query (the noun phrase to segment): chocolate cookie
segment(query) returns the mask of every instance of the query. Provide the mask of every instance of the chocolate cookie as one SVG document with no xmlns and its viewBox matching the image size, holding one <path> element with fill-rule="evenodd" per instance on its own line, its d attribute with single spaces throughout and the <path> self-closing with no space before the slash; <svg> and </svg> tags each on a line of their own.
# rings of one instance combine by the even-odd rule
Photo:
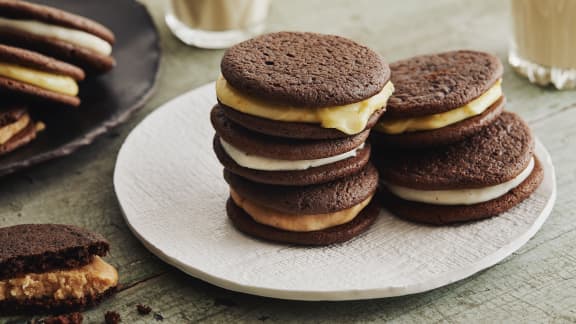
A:
<svg viewBox="0 0 576 324">
<path fill-rule="evenodd" d="M 27 273 L 39 273 L 59 269 L 67 269 L 79 267 L 88 264 L 94 255 L 105 256 L 109 249 L 109 243 L 100 235 L 72 225 L 42 224 L 26 224 L 0 228 L 0 280 L 12 277 L 17 277 Z"/>
<path fill-rule="evenodd" d="M 26 108 L 20 105 L 6 104 L 0 109 L 0 131 L 6 127 L 11 128 L 17 123 L 25 123 L 27 118 L 27 124 L 22 124 L 23 128 L 18 131 L 16 130 L 8 130 L 12 133 L 11 137 L 4 138 L 7 135 L 1 134 L 4 140 L 0 145 L 0 155 L 8 153 L 27 144 L 36 138 L 36 134 L 44 125 L 40 123 L 36 124 L 30 117 Z"/>
<path fill-rule="evenodd" d="M 330 182 L 316 185 L 304 186 L 282 186 L 257 183 L 243 178 L 224 169 L 224 177 L 227 183 L 242 197 L 266 207 L 285 213 L 297 215 L 304 215 L 336 212 L 356 205 L 365 200 L 375 192 L 378 181 L 378 174 L 376 170 L 371 164 L 367 164 L 363 169 L 353 175 Z"/>
<path fill-rule="evenodd" d="M 85 75 L 83 71 L 77 67 L 48 57 L 37 53 L 22 49 L 4 45 L 0 45 L 0 62 L 27 68 L 60 76 L 66 76 L 76 81 L 83 80 Z M 80 100 L 78 97 L 61 93 L 34 85 L 5 76 L 0 76 L 0 94 L 7 100 L 20 100 L 46 102 L 44 101 L 72 106 L 79 106 Z"/>
<path fill-rule="evenodd" d="M 504 112 L 490 125 L 486 127 L 480 132 L 463 141 L 441 149 L 433 149 L 413 151 L 389 151 L 380 157 L 376 156 L 376 164 L 380 172 L 380 176 L 385 182 L 410 188 L 428 190 L 437 190 L 471 188 L 479 188 L 496 185 L 513 179 L 527 167 L 533 155 L 534 141 L 528 125 L 516 114 L 509 112 Z"/>
<path fill-rule="evenodd" d="M 496 216 L 510 209 L 529 197 L 539 186 L 543 179 L 544 173 L 540 162 L 535 158 L 535 165 L 533 170 L 529 177 L 518 186 L 501 197 L 481 203 L 470 205 L 455 205 L 451 206 L 443 205 L 436 205 L 410 201 L 405 200 L 395 196 L 384 189 L 381 194 L 380 199 L 383 205 L 394 214 L 402 218 L 416 222 L 437 225 L 456 223 L 482 219 Z"/>
<path fill-rule="evenodd" d="M 369 144 L 359 150 L 355 156 L 329 164 L 310 168 L 305 170 L 283 171 L 268 171 L 251 169 L 239 165 L 226 153 L 221 144 L 219 136 L 215 136 L 213 143 L 214 150 L 218 159 L 225 168 L 231 172 L 255 182 L 270 184 L 292 186 L 303 186 L 328 182 L 344 177 L 349 176 L 359 171 L 368 163 L 370 155 L 370 148 Z"/>
<path fill-rule="evenodd" d="M 221 110 L 227 118 L 240 125 L 255 132 L 278 137 L 301 139 L 334 139 L 348 137 L 349 135 L 337 129 L 328 128 L 324 128 L 317 124 L 309 123 L 289 122 L 277 121 L 258 117 L 243 113 L 221 104 L 219 104 L 213 109 Z M 371 129 L 382 115 L 386 109 L 381 109 L 372 114 L 366 126 L 365 130 Z"/>
<path fill-rule="evenodd" d="M 0 25 L 0 42 L 36 51 L 62 60 L 80 66 L 90 73 L 100 73 L 108 71 L 115 65 L 115 61 L 111 56 L 79 44 L 69 39 L 56 37 L 45 32 L 33 31 L 22 29 L 20 24 L 32 22 L 46 24 L 50 26 L 64 27 L 73 31 L 80 31 L 95 37 L 111 46 L 115 41 L 114 34 L 106 27 L 90 19 L 54 8 L 22 1 L 0 0 L 0 18 L 6 19 Z"/>
<path fill-rule="evenodd" d="M 386 117 L 407 117 L 422 116 L 445 112 L 462 106 L 483 94 L 502 77 L 503 68 L 499 59 L 491 54 L 475 51 L 462 50 L 429 55 L 419 56 L 395 62 L 390 65 L 395 92 L 388 102 Z"/>
<path fill-rule="evenodd" d="M 301 245 L 318 246 L 328 245 L 347 241 L 366 231 L 377 219 L 379 212 L 378 204 L 374 200 L 365 208 L 350 222 L 322 230 L 307 232 L 291 232 L 264 225 L 256 222 L 229 198 L 226 207 L 228 217 L 236 228 L 242 232 L 251 236 L 271 241 Z"/>
<path fill-rule="evenodd" d="M 5 63 L 10 63 L 12 64 L 46 72 L 70 77 L 77 81 L 82 81 L 85 77 L 84 71 L 77 67 L 67 63 L 53 59 L 49 57 L 24 49 L 0 44 L 0 62 Z"/>
<path fill-rule="evenodd" d="M 25 128 L 16 134 L 6 142 L 0 145 L 0 155 L 3 155 L 13 151 L 29 143 L 35 139 L 38 131 L 36 123 L 30 122 Z"/>
<path fill-rule="evenodd" d="M 485 127 L 489 125 L 497 119 L 504 109 L 505 99 L 506 98 L 502 97 L 481 114 L 464 120 L 460 122 L 437 129 L 428 131 L 415 132 L 411 132 L 393 135 L 382 133 L 377 131 L 371 132 L 370 137 L 371 142 L 384 153 L 390 148 L 403 148 L 412 149 L 442 146 L 460 141 L 480 131 Z"/>
<path fill-rule="evenodd" d="M 306 160 L 324 158 L 333 156 L 348 152 L 358 147 L 364 143 L 368 137 L 370 131 L 365 131 L 353 136 L 349 136 L 345 138 L 326 140 L 302 140 L 274 137 L 256 133 L 242 127 L 232 122 L 228 119 L 217 104 L 213 109 L 211 113 L 211 122 L 218 136 L 235 147 L 253 155 L 286 160 Z"/>
<path fill-rule="evenodd" d="M 338 36 L 298 32 L 279 32 L 260 36 L 233 46 L 226 51 L 221 62 L 221 70 L 224 77 L 232 87 L 245 94 L 258 98 L 303 107 L 321 107 L 350 104 L 364 100 L 380 92 L 390 77 L 390 70 L 380 55 L 368 48 L 352 41 Z"/>
<path fill-rule="evenodd" d="M 115 292 L 118 284 L 118 275 L 116 269 L 101 259 L 109 251 L 109 243 L 101 236 L 75 226 L 51 224 L 26 224 L 0 228 L 0 288 L 0 314 L 9 314 L 24 313 L 28 315 L 47 312 L 54 313 L 61 313 L 80 310 L 98 303 Z"/>
</svg>

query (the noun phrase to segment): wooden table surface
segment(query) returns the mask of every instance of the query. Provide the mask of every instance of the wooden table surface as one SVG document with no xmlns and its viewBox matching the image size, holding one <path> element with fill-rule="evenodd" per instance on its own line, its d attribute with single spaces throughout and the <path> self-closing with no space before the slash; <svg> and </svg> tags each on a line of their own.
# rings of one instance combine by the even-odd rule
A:
<svg viewBox="0 0 576 324">
<path fill-rule="evenodd" d="M 108 260 L 119 268 L 123 287 L 117 295 L 100 306 L 85 313 L 86 323 L 100 323 L 107 310 L 119 311 L 125 323 L 156 323 L 152 316 L 140 317 L 135 308 L 138 303 L 147 304 L 164 317 L 163 323 L 216 322 L 339 322 L 363 321 L 424 322 L 576 322 L 576 316 L 576 184 L 576 91 L 558 91 L 536 87 L 514 74 L 506 64 L 503 87 L 508 100 L 507 109 L 520 113 L 530 124 L 551 153 L 557 171 L 558 199 L 552 214 L 540 232 L 520 250 L 494 267 L 470 278 L 427 293 L 395 298 L 346 302 L 296 302 L 257 297 L 228 291 L 192 278 L 165 264 L 148 252 L 130 233 L 124 222 L 113 190 L 112 177 L 117 152 L 131 129 L 149 113 L 171 98 L 215 79 L 219 73 L 219 61 L 223 51 L 197 49 L 185 46 L 170 34 L 163 22 L 163 0 L 145 0 L 160 30 L 164 55 L 156 93 L 143 109 L 127 123 L 72 156 L 47 163 L 4 178 L 0 186 L 0 225 L 10 225 L 24 223 L 66 223 L 79 225 L 100 232 L 110 240 L 113 248 Z M 443 0 L 429 1 L 407 0 L 398 1 L 364 0 L 292 0 L 273 2 L 268 27 L 269 31 L 288 30 L 304 30 L 344 35 L 374 48 L 390 61 L 418 54 L 462 48 L 477 49 L 495 53 L 505 62 L 509 35 L 507 1 Z M 26 318 L 3 318 L 0 322 L 12 321 L 21 322 Z"/>
</svg>

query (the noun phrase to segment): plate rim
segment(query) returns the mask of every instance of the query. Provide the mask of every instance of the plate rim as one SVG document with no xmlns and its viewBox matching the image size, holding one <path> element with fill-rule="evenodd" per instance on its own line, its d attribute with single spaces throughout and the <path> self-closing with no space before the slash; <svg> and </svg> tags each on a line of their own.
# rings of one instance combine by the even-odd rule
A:
<svg viewBox="0 0 576 324">
<path fill-rule="evenodd" d="M 113 120 L 108 120 L 89 132 L 49 151 L 34 155 L 24 160 L 14 161 L 8 164 L 0 165 L 0 178 L 45 162 L 65 157 L 71 155 L 81 148 L 90 145 L 101 136 L 107 133 L 112 129 L 128 121 L 133 114 L 140 110 L 155 92 L 158 85 L 161 64 L 163 53 L 158 29 L 153 18 L 145 5 L 137 1 L 129 1 L 131 4 L 141 8 L 149 21 L 155 38 L 154 47 L 158 54 L 158 60 L 156 60 L 154 68 L 154 76 L 150 87 L 138 101 L 126 109 Z"/>
<path fill-rule="evenodd" d="M 218 277 L 194 267 L 190 266 L 167 254 L 143 237 L 131 224 L 125 211 L 118 193 L 118 180 L 119 174 L 118 165 L 127 143 L 140 125 L 164 109 L 169 108 L 178 100 L 194 92 L 214 85 L 213 81 L 183 93 L 163 104 L 134 127 L 123 143 L 118 153 L 114 169 L 113 180 L 114 191 L 116 195 L 124 221 L 134 236 L 153 254 L 168 264 L 193 277 L 219 287 L 237 292 L 278 299 L 305 301 L 343 301 L 360 300 L 395 297 L 426 292 L 451 284 L 469 277 L 483 270 L 490 268 L 511 255 L 525 244 L 538 232 L 550 215 L 556 202 L 557 194 L 556 172 L 550 154 L 539 138 L 535 136 L 535 153 L 542 162 L 545 170 L 550 172 L 544 176 L 551 179 L 552 191 L 540 214 L 527 230 L 518 237 L 489 255 L 473 263 L 464 269 L 442 273 L 423 283 L 418 283 L 407 286 L 392 286 L 352 290 L 303 290 L 281 289 L 242 284 L 223 278 Z"/>
</svg>

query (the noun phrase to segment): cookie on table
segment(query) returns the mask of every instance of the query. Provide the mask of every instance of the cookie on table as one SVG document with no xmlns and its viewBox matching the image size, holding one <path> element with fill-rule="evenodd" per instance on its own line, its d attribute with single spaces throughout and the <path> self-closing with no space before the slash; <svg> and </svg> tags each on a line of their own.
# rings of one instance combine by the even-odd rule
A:
<svg viewBox="0 0 576 324">
<path fill-rule="evenodd" d="M 109 252 L 109 243 L 101 236 L 76 226 L 52 224 L 26 224 L 0 228 L 0 315 L 20 313 L 28 314 L 37 313 L 64 313 L 92 306 L 114 293 L 118 284 L 118 274 L 115 268 L 101 259 Z"/>
<path fill-rule="evenodd" d="M 260 36 L 233 46 L 225 52 L 221 62 L 221 76 L 216 83 L 216 91 L 221 110 L 229 119 L 246 128 L 271 136 L 304 139 L 328 139 L 341 138 L 358 134 L 370 128 L 385 109 L 386 103 L 394 88 L 390 80 L 390 69 L 379 54 L 364 46 L 339 36 L 297 32 L 279 32 Z"/>
<path fill-rule="evenodd" d="M 368 129 L 356 135 L 343 138 L 319 140 L 306 140 L 275 137 L 254 132 L 247 129 L 229 120 L 220 105 L 216 105 L 211 112 L 211 120 L 216 132 L 213 142 L 214 151 L 219 160 L 227 170 L 250 180 L 262 183 L 281 185 L 301 186 L 329 182 L 356 173 L 365 167 L 369 160 L 370 154 L 370 145 L 365 143 L 368 136 Z"/>
<path fill-rule="evenodd" d="M 378 204 L 372 199 L 376 191 L 378 180 L 378 173 L 372 165 L 368 164 L 365 168 L 350 176 L 331 182 L 318 185 L 304 186 L 281 186 L 256 183 L 225 170 L 224 177 L 230 187 L 230 197 L 227 203 L 227 215 L 238 230 L 247 234 L 264 240 L 301 245 L 317 246 L 345 242 L 366 231 L 375 221 L 379 212 Z"/>
<path fill-rule="evenodd" d="M 77 96 L 79 92 L 78 82 L 84 79 L 85 75 L 83 70 L 77 67 L 40 54 L 23 49 L 4 45 L 0 45 L 0 94 L 3 100 L 18 101 L 30 101 L 46 103 L 52 103 L 71 106 L 80 106 L 80 100 Z"/>
<path fill-rule="evenodd" d="M 438 225 L 482 219 L 498 215 L 512 208 L 530 196 L 538 187 L 543 179 L 543 168 L 534 154 L 534 141 L 530 129 L 522 119 L 514 113 L 503 112 L 495 121 L 476 134 L 458 143 L 439 149 L 389 151 L 386 156 L 376 160 L 382 183 L 382 194 L 380 198 L 382 204 L 397 216 L 413 221 Z"/>
<path fill-rule="evenodd" d="M 58 9 L 25 1 L 7 0 L 0 0 L 0 42 L 42 53 L 59 59 L 82 68 L 90 74 L 96 74 L 108 71 L 114 67 L 115 61 L 111 54 L 115 38 L 114 34 L 106 27 L 90 19 Z"/>
<path fill-rule="evenodd" d="M 491 54 L 475 51 L 460 50 L 436 54 L 419 56 L 395 62 L 390 65 L 395 91 L 388 103 L 386 112 L 374 128 L 372 139 L 374 144 L 380 147 L 418 148 L 444 145 L 460 141 L 484 128 L 498 118 L 502 111 L 505 101 L 502 93 L 501 82 L 503 70 L 500 60 Z"/>
<path fill-rule="evenodd" d="M 27 108 L 21 105 L 11 104 L 0 104 L 0 155 L 3 155 L 13 151 L 27 144 L 36 138 L 37 133 L 45 128 L 44 124 L 41 122 L 34 122 L 28 112 Z"/>
</svg>

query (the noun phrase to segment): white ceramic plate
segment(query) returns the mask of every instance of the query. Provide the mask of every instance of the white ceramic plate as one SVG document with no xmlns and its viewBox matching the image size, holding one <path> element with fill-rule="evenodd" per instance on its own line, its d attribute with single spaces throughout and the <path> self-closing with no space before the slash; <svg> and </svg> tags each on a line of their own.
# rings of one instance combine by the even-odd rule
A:
<svg viewBox="0 0 576 324">
<path fill-rule="evenodd" d="M 401 220 L 383 211 L 374 226 L 366 233 L 343 244 L 320 248 L 309 248 L 269 243 L 247 237 L 234 229 L 227 219 L 225 210 L 228 188 L 222 177 L 222 169 L 211 149 L 213 133 L 208 113 L 216 101 L 213 84 L 208 84 L 172 100 L 146 118 L 127 138 L 118 156 L 114 177 L 115 190 L 129 227 L 148 249 L 166 262 L 197 278 L 228 289 L 256 295 L 295 300 L 349 300 L 397 296 L 427 291 L 460 280 L 497 263 L 517 250 L 535 234 L 551 212 L 556 196 L 554 168 L 545 147 L 537 140 L 537 154 L 545 170 L 545 181 L 529 199 L 501 216 L 487 220 L 459 226 L 433 227 L 418 225 Z"/>
</svg>

